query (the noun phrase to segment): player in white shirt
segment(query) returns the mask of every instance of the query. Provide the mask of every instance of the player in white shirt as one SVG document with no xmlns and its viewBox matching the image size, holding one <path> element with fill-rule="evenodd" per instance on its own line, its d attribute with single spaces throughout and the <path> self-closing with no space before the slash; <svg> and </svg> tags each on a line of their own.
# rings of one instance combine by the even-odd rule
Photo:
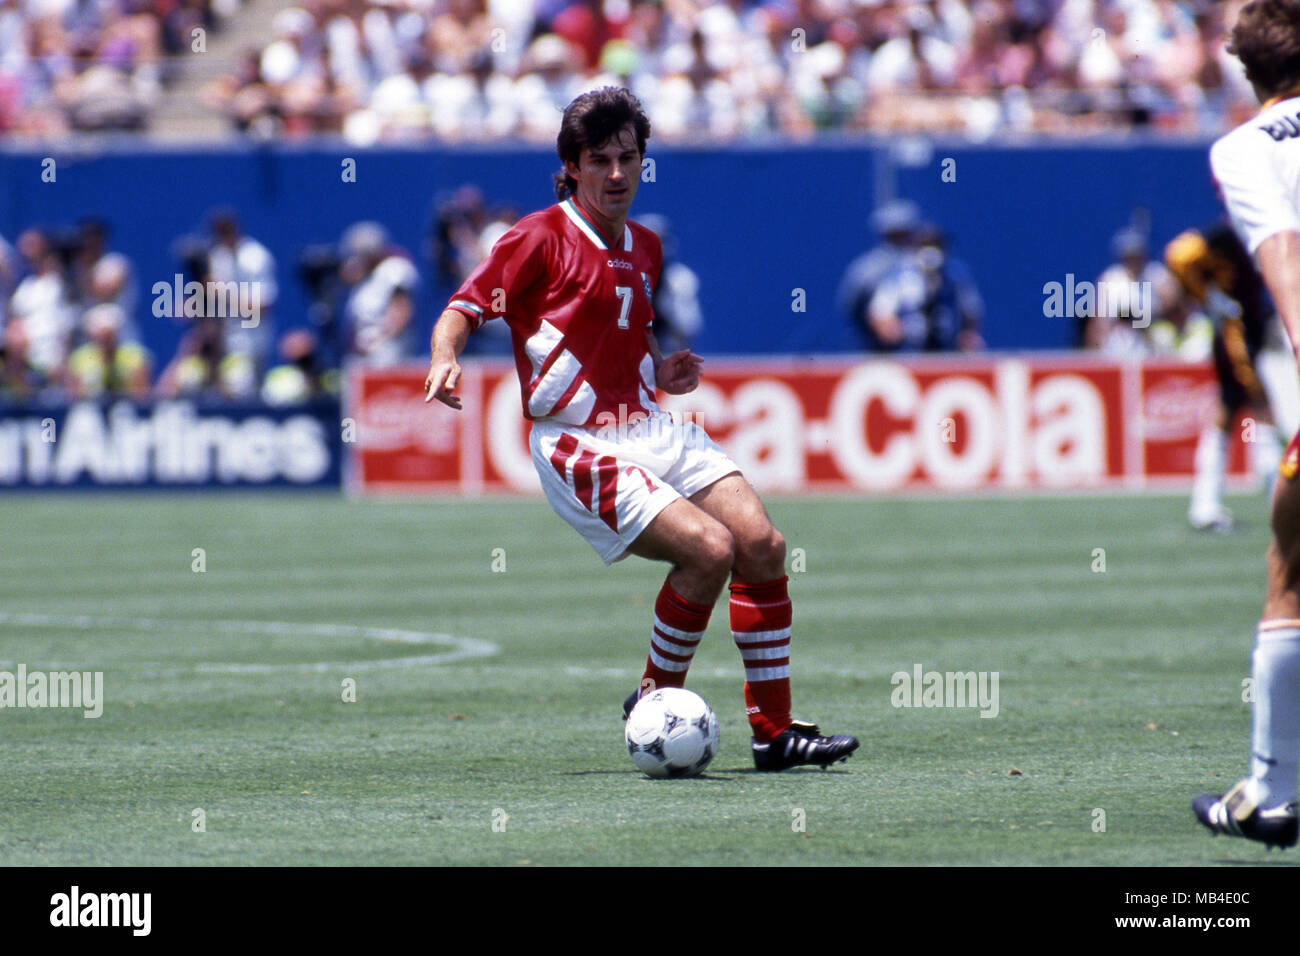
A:
<svg viewBox="0 0 1300 956">
<path fill-rule="evenodd" d="M 1300 28 L 1300 0 L 1251 0 L 1241 10 L 1228 50 L 1239 57 L 1264 107 L 1258 115 L 1214 143 L 1210 156 L 1212 168 L 1234 226 L 1258 264 L 1294 349 L 1300 355 Z M 1275 537 L 1267 555 L 1268 585 L 1252 661 L 1255 696 L 1250 774 L 1221 796 L 1202 794 L 1193 800 L 1194 815 L 1213 832 L 1245 837 L 1272 846 L 1289 847 L 1297 843 L 1297 773 L 1300 768 L 1300 480 L 1300 437 L 1298 433 L 1287 448 L 1273 500 L 1272 524 Z"/>
</svg>

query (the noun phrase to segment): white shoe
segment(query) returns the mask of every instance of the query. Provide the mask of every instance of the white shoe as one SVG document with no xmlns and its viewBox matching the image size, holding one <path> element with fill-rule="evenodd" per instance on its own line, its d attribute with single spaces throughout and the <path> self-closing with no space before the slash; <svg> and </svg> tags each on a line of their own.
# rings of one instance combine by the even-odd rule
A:
<svg viewBox="0 0 1300 956">
<path fill-rule="evenodd" d="M 1214 533 L 1225 533 L 1232 532 L 1236 527 L 1236 523 L 1231 513 L 1224 508 L 1207 515 L 1189 515 L 1189 522 L 1193 530 Z"/>
</svg>

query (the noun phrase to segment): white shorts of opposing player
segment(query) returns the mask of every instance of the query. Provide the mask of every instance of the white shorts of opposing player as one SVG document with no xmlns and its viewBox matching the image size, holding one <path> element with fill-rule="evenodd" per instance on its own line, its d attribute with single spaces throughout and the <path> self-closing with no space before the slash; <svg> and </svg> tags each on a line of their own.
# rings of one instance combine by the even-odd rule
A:
<svg viewBox="0 0 1300 956">
<path fill-rule="evenodd" d="M 658 409 L 648 417 L 610 427 L 594 426 L 582 427 L 546 421 L 534 422 L 530 438 L 531 454 L 545 494 L 552 508 L 581 534 L 607 565 L 626 557 L 628 547 L 663 509 L 680 497 L 687 498 L 740 468 L 695 422 L 676 422 L 670 414 Z"/>
</svg>

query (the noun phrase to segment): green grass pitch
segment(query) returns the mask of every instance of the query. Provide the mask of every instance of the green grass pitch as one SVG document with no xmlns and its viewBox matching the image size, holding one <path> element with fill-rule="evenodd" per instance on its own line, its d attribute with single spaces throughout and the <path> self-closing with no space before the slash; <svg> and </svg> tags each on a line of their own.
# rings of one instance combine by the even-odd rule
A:
<svg viewBox="0 0 1300 956">
<path fill-rule="evenodd" d="M 607 569 L 542 500 L 349 501 L 324 495 L 12 496 L 0 502 L 0 669 L 103 671 L 105 705 L 99 720 L 68 710 L 0 709 L 0 865 L 545 864 L 1009 864 L 1190 865 L 1266 860 L 1262 846 L 1206 836 L 1188 811 L 1193 793 L 1226 788 L 1246 767 L 1250 708 L 1241 697 L 1262 593 L 1267 526 L 1260 496 L 1233 500 L 1245 527 L 1233 536 L 1200 536 L 1185 528 L 1183 496 L 874 499 L 772 498 L 768 507 L 803 569 L 792 574 L 794 711 L 831 731 L 857 733 L 864 746 L 847 764 L 768 775 L 754 774 L 740 695 L 741 665 L 720 603 L 688 680 L 721 717 L 722 750 L 702 779 L 652 782 L 634 770 L 623 745 L 619 705 L 639 677 L 648 645 L 649 612 L 666 568 L 634 559 Z M 1000 711 L 892 707 L 893 673 L 928 670 L 998 672 Z M 345 680 L 355 681 L 355 702 L 343 701 Z"/>
</svg>

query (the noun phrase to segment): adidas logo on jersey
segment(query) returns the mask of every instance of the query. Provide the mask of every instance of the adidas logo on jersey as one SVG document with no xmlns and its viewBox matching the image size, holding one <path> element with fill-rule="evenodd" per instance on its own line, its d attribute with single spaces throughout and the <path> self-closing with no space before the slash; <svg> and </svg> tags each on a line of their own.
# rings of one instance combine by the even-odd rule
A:
<svg viewBox="0 0 1300 956">
<path fill-rule="evenodd" d="M 607 261 L 607 265 L 615 268 L 632 270 L 635 267 L 629 261 L 621 259 L 612 259 Z"/>
</svg>

